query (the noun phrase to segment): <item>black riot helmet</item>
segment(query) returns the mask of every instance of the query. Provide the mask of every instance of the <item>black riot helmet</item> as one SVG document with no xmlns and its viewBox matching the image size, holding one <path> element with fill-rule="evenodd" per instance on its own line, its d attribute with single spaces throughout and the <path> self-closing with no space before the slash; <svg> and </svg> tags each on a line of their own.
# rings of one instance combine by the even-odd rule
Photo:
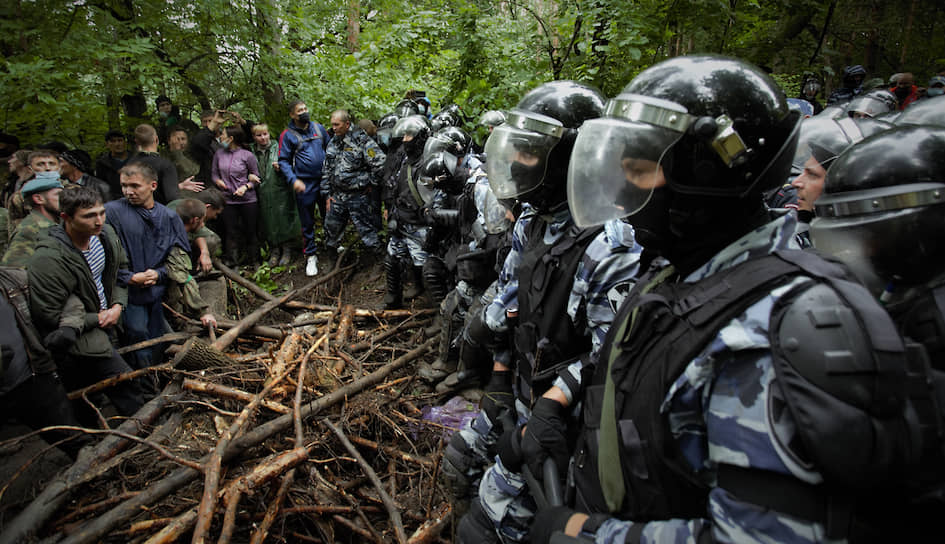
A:
<svg viewBox="0 0 945 544">
<path fill-rule="evenodd" d="M 400 119 L 411 115 L 416 115 L 420 113 L 420 108 L 416 102 L 410 99 L 402 99 L 395 107 L 394 112 Z"/>
<path fill-rule="evenodd" d="M 815 205 L 817 216 L 811 224 L 811 234 L 818 250 L 835 256 L 848 263 L 864 283 L 878 292 L 888 281 L 908 286 L 921 284 L 945 271 L 945 141 L 945 128 L 929 126 L 902 126 L 869 137 L 842 154 L 827 175 L 823 194 Z"/>
<path fill-rule="evenodd" d="M 478 122 L 479 125 L 493 128 L 500 125 L 505 122 L 506 116 L 504 112 L 499 110 L 488 110 L 481 115 Z"/>
<path fill-rule="evenodd" d="M 842 80 L 845 88 L 854 89 L 859 88 L 862 84 L 867 72 L 863 66 L 858 64 L 856 65 L 846 66 L 842 73 Z"/>
<path fill-rule="evenodd" d="M 461 157 L 467 154 L 472 142 L 470 135 L 465 131 L 460 128 L 451 126 L 440 129 L 428 139 L 424 151 L 424 157 L 438 151 L 447 151 L 452 154 Z"/>
<path fill-rule="evenodd" d="M 388 113 L 379 119 L 377 125 L 377 131 L 376 136 L 379 144 L 386 153 L 392 146 L 391 143 L 393 129 L 400 117 L 394 113 Z"/>
<path fill-rule="evenodd" d="M 724 57 L 704 55 L 679 57 L 662 62 L 637 75 L 607 107 L 603 118 L 584 123 L 575 145 L 568 177 L 568 200 L 576 223 L 580 226 L 598 225 L 612 219 L 630 216 L 629 221 L 639 230 L 651 229 L 650 246 L 688 237 L 695 243 L 711 232 L 718 237 L 718 242 L 732 242 L 732 235 L 747 233 L 763 208 L 761 194 L 783 184 L 788 175 L 796 146 L 800 114 L 789 108 L 782 89 L 762 71 L 743 61 Z"/>
<path fill-rule="evenodd" d="M 567 169 L 578 128 L 587 120 L 600 117 L 605 101 L 597 89 L 572 81 L 556 81 L 542 84 L 525 95 L 514 109 L 507 112 L 505 123 L 495 128 L 485 144 L 490 185 L 499 199 L 515 197 L 532 205 L 541 213 L 554 211 L 567 201 L 566 186 Z"/>
<path fill-rule="evenodd" d="M 847 148 L 871 135 L 892 128 L 893 125 L 880 120 L 865 118 L 854 119 L 845 117 L 834 118 L 817 116 L 802 120 L 796 151 L 792 163 L 792 170 L 803 171 L 806 162 L 812 157 L 826 170 L 830 169 L 836 158 Z"/>
<path fill-rule="evenodd" d="M 392 138 L 396 139 L 398 138 L 403 140 L 403 146 L 408 158 L 413 161 L 417 160 L 421 157 L 426 141 L 431 133 L 429 121 L 423 115 L 410 115 L 399 120 L 395 126 L 392 133 Z"/>
<path fill-rule="evenodd" d="M 429 155 L 425 155 L 420 167 L 418 176 L 420 181 L 430 187 L 442 190 L 450 194 L 459 194 L 462 190 L 466 179 L 463 175 L 463 171 L 459 166 L 460 159 L 456 156 L 445 151 L 438 151 Z"/>
<path fill-rule="evenodd" d="M 899 115 L 895 120 L 895 125 L 932 125 L 940 127 L 945 127 L 945 96 L 939 96 L 914 102 Z"/>
<path fill-rule="evenodd" d="M 437 132 L 446 127 L 452 126 L 457 127 L 462 124 L 462 118 L 461 111 L 458 105 L 454 104 L 450 104 L 431 118 L 431 125 L 434 132 Z"/>
</svg>

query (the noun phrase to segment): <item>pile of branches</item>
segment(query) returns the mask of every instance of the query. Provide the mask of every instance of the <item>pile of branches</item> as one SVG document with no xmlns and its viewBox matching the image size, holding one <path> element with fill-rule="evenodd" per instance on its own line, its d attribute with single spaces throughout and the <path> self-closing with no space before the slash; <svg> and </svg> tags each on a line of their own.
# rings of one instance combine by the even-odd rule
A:
<svg viewBox="0 0 945 544">
<path fill-rule="evenodd" d="M 436 542 L 452 520 L 449 497 L 437 483 L 445 428 L 423 420 L 419 407 L 436 400 L 414 388 L 415 363 L 433 357 L 436 340 L 430 311 L 370 311 L 342 305 L 316 313 L 306 329 L 258 327 L 259 318 L 278 306 L 293 309 L 292 298 L 332 278 L 325 276 L 305 287 L 268 302 L 210 342 L 192 336 L 169 362 L 116 379 L 159 377 L 164 388 L 137 413 L 115 429 L 84 430 L 104 437 L 61 473 L 1 531 L 0 543 L 45 538 L 47 542 L 208 542 Z M 115 378 L 71 394 L 74 398 L 85 397 L 114 383 Z M 294 309 L 318 309 L 297 302 Z"/>
</svg>

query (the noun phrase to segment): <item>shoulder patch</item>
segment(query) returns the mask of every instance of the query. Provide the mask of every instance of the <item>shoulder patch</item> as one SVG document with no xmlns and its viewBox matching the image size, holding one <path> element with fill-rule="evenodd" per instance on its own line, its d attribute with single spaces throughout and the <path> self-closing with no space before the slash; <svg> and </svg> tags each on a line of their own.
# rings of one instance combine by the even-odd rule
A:
<svg viewBox="0 0 945 544">
<path fill-rule="evenodd" d="M 612 286 L 607 293 L 607 299 L 614 313 L 616 314 L 631 289 L 631 281 L 624 281 Z"/>
</svg>

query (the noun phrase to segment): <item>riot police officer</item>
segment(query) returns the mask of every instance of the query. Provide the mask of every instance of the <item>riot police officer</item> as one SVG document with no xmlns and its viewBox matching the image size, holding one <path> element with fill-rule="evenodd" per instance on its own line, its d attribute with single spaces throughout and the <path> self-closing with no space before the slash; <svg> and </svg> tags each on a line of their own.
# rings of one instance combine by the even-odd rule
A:
<svg viewBox="0 0 945 544">
<path fill-rule="evenodd" d="M 609 318 L 599 318 L 597 308 L 609 306 L 608 293 L 627 288 L 641 251 L 628 224 L 621 223 L 606 231 L 602 228 L 582 229 L 575 226 L 568 209 L 565 183 L 570 151 L 581 125 L 601 114 L 604 100 L 594 88 L 568 81 L 546 83 L 529 92 L 507 116 L 506 123 L 495 128 L 486 144 L 488 180 L 497 198 L 516 198 L 523 202 L 523 212 L 514 226 L 512 246 L 501 273 L 499 293 L 482 314 L 481 322 L 495 335 L 509 334 L 511 349 L 499 348 L 478 419 L 453 437 L 445 455 L 444 472 L 474 478 L 477 455 L 482 463 L 501 431 L 509 437 L 500 443 L 498 462 L 483 473 L 478 494 L 460 524 L 459 535 L 462 542 L 522 541 L 536 506 L 523 478 L 523 457 L 500 445 L 519 441 L 523 422 L 530 417 L 556 421 L 550 430 L 565 443 L 568 430 L 568 392 L 579 388 L 580 368 L 589 360 L 598 334 L 609 326 Z M 551 389 L 559 391 L 561 399 L 540 398 Z"/>
<path fill-rule="evenodd" d="M 609 105 L 605 118 L 584 124 L 575 146 L 568 178 L 569 200 L 577 224 L 590 225 L 627 215 L 647 249 L 657 251 L 670 262 L 639 277 L 611 327 L 584 401 L 584 424 L 573 459 L 575 498 L 573 504 L 541 510 L 533 524 L 532 543 L 547 542 L 554 531 L 604 542 L 708 541 L 809 542 L 846 536 L 850 490 L 889 478 L 909 457 L 912 436 L 901 432 L 905 411 L 900 383 L 890 379 L 902 370 L 903 344 L 895 335 L 875 335 L 892 324 L 867 294 L 839 267 L 796 248 L 791 214 L 769 223 L 760 196 L 786 178 L 796 146 L 799 120 L 777 85 L 758 68 L 738 60 L 713 56 L 687 56 L 667 60 L 639 73 Z"/>
<path fill-rule="evenodd" d="M 383 301 L 386 309 L 400 308 L 403 304 L 402 276 L 404 267 L 409 267 L 413 276 L 415 290 L 406 298 L 413 298 L 423 291 L 422 268 L 427 258 L 426 244 L 430 229 L 426 210 L 439 208 L 442 204 L 443 194 L 419 182 L 419 169 L 424 146 L 431 133 L 429 122 L 424 116 L 411 115 L 398 121 L 392 133 L 392 138 L 402 140 L 403 160 L 396 175 L 390 183 L 392 193 L 388 208 L 388 220 L 389 240 L 385 262 L 387 293 Z"/>
<path fill-rule="evenodd" d="M 901 478 L 897 486 L 882 496 L 873 497 L 874 511 L 883 519 L 895 520 L 894 526 L 885 525 L 876 530 L 877 539 L 911 541 L 922 540 L 937 530 L 934 525 L 945 504 L 945 454 L 942 422 L 945 394 L 945 223 L 945 127 L 907 126 L 873 136 L 852 147 L 839 157 L 827 177 L 824 196 L 817 203 L 817 217 L 810 228 L 819 249 L 843 260 L 884 304 L 902 335 L 909 341 L 919 342 L 923 349 L 909 360 L 910 400 L 915 408 L 922 440 L 922 457 L 917 466 Z"/>
</svg>

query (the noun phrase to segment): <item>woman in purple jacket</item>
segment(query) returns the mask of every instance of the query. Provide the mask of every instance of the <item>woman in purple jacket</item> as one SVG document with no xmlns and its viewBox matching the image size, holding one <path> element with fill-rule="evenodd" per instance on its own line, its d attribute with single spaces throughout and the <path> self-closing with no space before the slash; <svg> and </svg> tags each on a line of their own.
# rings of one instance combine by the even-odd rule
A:
<svg viewBox="0 0 945 544">
<path fill-rule="evenodd" d="M 221 217 L 224 229 L 224 261 L 231 266 L 238 264 L 238 248 L 244 246 L 248 253 L 243 264 L 257 265 L 260 257 L 257 236 L 257 226 L 259 213 L 256 188 L 260 182 L 258 163 L 253 153 L 243 147 L 246 137 L 239 125 L 226 128 L 219 141 L 223 147 L 215 153 L 212 165 L 212 180 L 224 195 L 225 204 Z"/>
</svg>

